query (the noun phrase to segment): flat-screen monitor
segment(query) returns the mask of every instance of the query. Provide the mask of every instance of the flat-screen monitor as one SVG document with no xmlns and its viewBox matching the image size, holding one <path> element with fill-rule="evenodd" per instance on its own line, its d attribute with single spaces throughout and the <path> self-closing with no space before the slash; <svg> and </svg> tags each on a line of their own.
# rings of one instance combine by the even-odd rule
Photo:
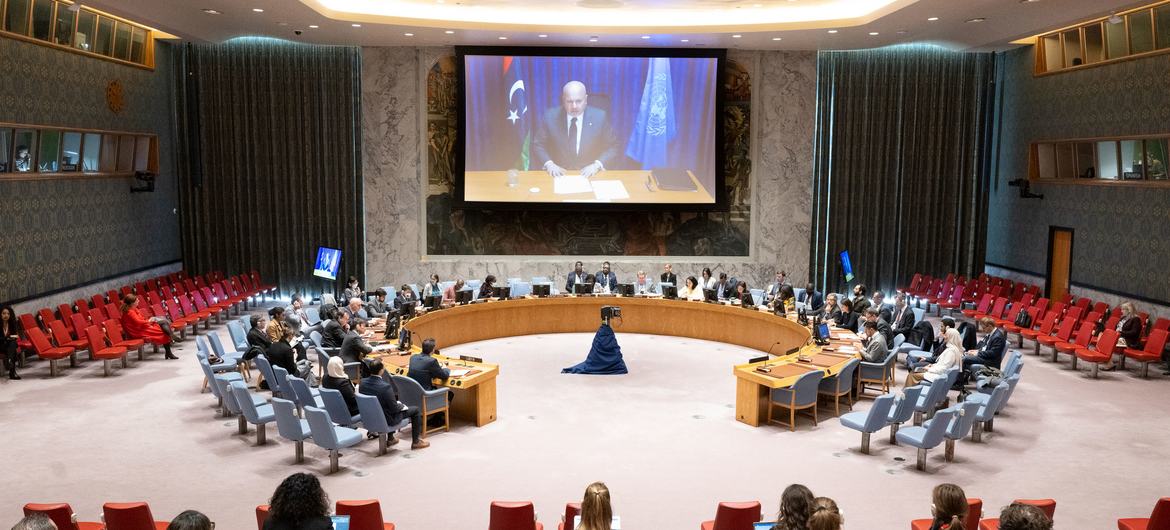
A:
<svg viewBox="0 0 1170 530">
<path fill-rule="evenodd" d="M 542 297 L 546 297 L 550 296 L 551 292 L 551 284 L 532 284 L 532 292 L 533 296 Z"/>
<path fill-rule="evenodd" d="M 756 304 L 751 294 L 745 294 L 741 302 L 742 306 L 748 308 L 754 308 Z"/>
<path fill-rule="evenodd" d="M 510 286 L 494 286 L 493 289 L 493 297 L 501 299 L 505 299 L 510 298 L 511 289 Z"/>
<path fill-rule="evenodd" d="M 471 302 L 473 298 L 474 294 L 472 290 L 468 289 L 457 291 L 456 296 L 456 302 L 459 304 L 467 304 Z"/>
<path fill-rule="evenodd" d="M 318 248 L 317 255 L 313 271 L 314 276 L 330 280 L 336 280 L 341 258 L 341 250 L 332 248 L 321 246 Z"/>
<path fill-rule="evenodd" d="M 667 299 L 676 299 L 678 296 L 677 292 L 677 288 L 674 284 L 668 283 L 661 283 L 660 287 L 663 297 Z"/>
<path fill-rule="evenodd" d="M 624 296 L 633 296 L 635 291 L 635 286 L 631 283 L 623 283 L 617 285 L 617 294 L 620 294 Z"/>
<path fill-rule="evenodd" d="M 594 283 L 577 283 L 573 285 L 573 294 L 592 294 L 594 291 Z"/>
<path fill-rule="evenodd" d="M 704 300 L 708 302 L 718 302 L 718 295 L 716 289 L 704 288 L 703 290 L 704 296 Z"/>
<path fill-rule="evenodd" d="M 665 209 L 710 210 L 726 208 L 723 180 L 721 64 L 727 53 L 722 49 L 478 47 L 456 47 L 459 100 L 462 112 L 455 160 L 456 206 L 501 209 L 563 208 L 568 204 L 579 210 L 626 210 Z"/>
<path fill-rule="evenodd" d="M 841 269 L 847 283 L 848 282 L 853 281 L 854 275 L 849 253 L 847 250 L 840 252 L 840 257 Z"/>
<path fill-rule="evenodd" d="M 423 305 L 428 308 L 433 310 L 437 310 L 441 307 L 442 297 L 440 296 L 428 295 L 423 298 Z"/>
<path fill-rule="evenodd" d="M 816 338 L 820 340 L 827 340 L 831 337 L 829 324 L 821 322 L 816 329 Z"/>
</svg>

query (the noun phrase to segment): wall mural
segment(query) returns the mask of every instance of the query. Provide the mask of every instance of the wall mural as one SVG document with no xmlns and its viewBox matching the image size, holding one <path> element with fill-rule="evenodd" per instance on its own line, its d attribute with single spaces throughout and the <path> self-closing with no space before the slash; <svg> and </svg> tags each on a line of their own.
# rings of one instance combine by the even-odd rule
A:
<svg viewBox="0 0 1170 530">
<path fill-rule="evenodd" d="M 458 115 L 455 56 L 443 56 L 431 68 L 427 77 L 427 123 L 428 179 L 425 205 L 427 220 L 426 251 L 427 255 L 609 255 L 644 256 L 749 256 L 749 246 L 751 194 L 750 123 L 751 82 L 748 70 L 736 61 L 725 60 L 725 99 L 723 111 L 725 138 L 725 181 L 730 207 L 729 212 L 615 212 L 598 214 L 549 211 L 494 211 L 453 209 L 454 180 L 452 171 Z"/>
</svg>

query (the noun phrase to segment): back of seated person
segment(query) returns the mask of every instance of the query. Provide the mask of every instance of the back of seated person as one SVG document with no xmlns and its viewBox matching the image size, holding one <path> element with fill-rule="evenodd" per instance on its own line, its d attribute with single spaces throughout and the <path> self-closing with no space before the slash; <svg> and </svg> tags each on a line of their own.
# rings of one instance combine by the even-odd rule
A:
<svg viewBox="0 0 1170 530">
<path fill-rule="evenodd" d="M 1049 530 L 1053 529 L 1053 523 L 1042 510 L 1035 506 L 1019 503 L 1013 503 L 1003 509 L 999 517 L 999 530 Z"/>
<path fill-rule="evenodd" d="M 435 389 L 433 379 L 446 380 L 450 375 L 449 369 L 443 367 L 432 355 L 436 350 L 436 341 L 432 338 L 428 338 L 423 341 L 421 354 L 411 357 L 408 370 L 408 376 L 418 382 L 424 390 L 430 391 Z"/>
</svg>

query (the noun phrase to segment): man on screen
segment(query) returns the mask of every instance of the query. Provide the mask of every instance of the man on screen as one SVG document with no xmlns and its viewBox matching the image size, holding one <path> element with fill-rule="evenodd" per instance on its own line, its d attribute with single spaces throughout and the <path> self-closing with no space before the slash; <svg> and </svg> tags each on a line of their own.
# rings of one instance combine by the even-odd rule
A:
<svg viewBox="0 0 1170 530">
<path fill-rule="evenodd" d="M 537 127 L 533 143 L 533 161 L 540 164 L 552 177 L 559 177 L 579 170 L 582 176 L 591 177 L 604 170 L 616 160 L 619 154 L 618 142 L 611 128 L 606 111 L 588 107 L 586 88 L 580 81 L 570 81 L 563 86 L 561 98 L 561 107 L 547 110 Z"/>
</svg>

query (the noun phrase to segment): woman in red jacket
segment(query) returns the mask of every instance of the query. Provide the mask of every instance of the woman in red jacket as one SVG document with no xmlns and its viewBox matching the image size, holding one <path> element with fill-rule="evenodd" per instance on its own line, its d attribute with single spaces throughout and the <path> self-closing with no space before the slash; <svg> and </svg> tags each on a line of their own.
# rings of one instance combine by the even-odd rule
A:
<svg viewBox="0 0 1170 530">
<path fill-rule="evenodd" d="M 124 330 L 131 338 L 142 339 L 154 344 L 163 346 L 166 359 L 178 359 L 171 351 L 173 332 L 165 328 L 156 320 L 146 318 L 137 308 L 139 301 L 135 294 L 127 294 L 123 299 L 121 310 L 122 314 L 121 323 Z"/>
</svg>

